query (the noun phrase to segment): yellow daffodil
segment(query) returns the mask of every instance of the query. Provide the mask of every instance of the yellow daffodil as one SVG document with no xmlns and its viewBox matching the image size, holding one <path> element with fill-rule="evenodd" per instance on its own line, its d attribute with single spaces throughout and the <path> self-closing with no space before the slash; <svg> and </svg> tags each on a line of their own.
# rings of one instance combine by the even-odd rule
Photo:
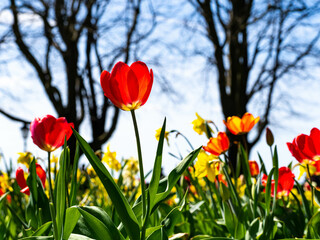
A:
<svg viewBox="0 0 320 240">
<path fill-rule="evenodd" d="M 96 177 L 96 173 L 92 166 L 91 165 L 87 167 L 87 171 L 88 175 L 92 178 Z"/>
<path fill-rule="evenodd" d="M 102 161 L 103 162 L 107 163 L 107 164 L 110 168 L 116 170 L 114 171 L 119 171 L 121 169 L 121 165 L 119 161 L 116 158 L 116 152 L 111 152 L 110 149 L 110 144 L 108 144 L 107 147 L 107 152 L 105 152 L 103 156 Z"/>
<path fill-rule="evenodd" d="M 300 171 L 299 175 L 298 180 L 304 175 L 305 172 L 309 178 L 309 172 L 312 177 L 315 173 L 316 173 L 317 169 L 314 165 L 315 162 L 314 161 L 304 160 L 303 161 L 300 165 L 299 163 L 299 173 Z M 309 167 L 309 171 L 308 169 Z"/>
<path fill-rule="evenodd" d="M 311 191 L 313 190 L 308 190 L 304 192 L 304 194 L 307 200 L 311 202 L 312 200 L 312 192 Z M 313 203 L 315 206 L 319 207 L 318 203 L 316 203 L 318 202 L 314 200 Z"/>
<path fill-rule="evenodd" d="M 205 151 L 201 150 L 198 156 L 198 159 L 195 165 L 195 176 L 198 178 L 202 178 L 206 176 L 212 182 L 216 181 L 215 180 L 216 175 L 220 172 L 218 170 L 219 162 L 218 157 L 212 154 L 208 155 Z"/>
<path fill-rule="evenodd" d="M 0 187 L 4 192 L 9 191 L 13 191 L 13 188 L 11 187 L 12 183 L 11 185 L 11 178 L 7 175 L 9 174 L 3 173 L 4 174 L 0 175 Z"/>
<path fill-rule="evenodd" d="M 245 190 L 247 187 L 245 183 L 244 176 L 242 175 L 241 174 L 237 180 L 237 182 L 236 186 L 237 186 L 236 190 L 237 192 L 240 197 L 243 197 L 245 193 Z M 232 177 L 232 181 L 234 182 L 234 180 Z"/>
<path fill-rule="evenodd" d="M 160 128 L 156 130 L 155 138 L 156 138 L 158 142 L 159 140 L 162 128 Z M 168 138 L 169 132 L 167 131 L 166 130 L 164 136 L 166 140 L 168 145 L 169 145 L 169 139 Z"/>
<path fill-rule="evenodd" d="M 206 121 L 201 117 L 200 117 L 198 113 L 195 113 L 197 117 L 198 118 L 193 121 L 192 122 L 194 131 L 198 133 L 200 135 L 202 135 L 205 131 L 206 133 L 206 127 L 205 123 Z"/>
<path fill-rule="evenodd" d="M 29 168 L 29 166 L 33 158 L 33 156 L 31 152 L 19 152 L 18 154 L 19 156 L 17 160 L 17 162 L 23 164 L 28 168 Z"/>
<path fill-rule="evenodd" d="M 53 154 L 51 154 L 50 162 L 56 164 L 58 163 L 59 159 L 58 157 Z"/>
<path fill-rule="evenodd" d="M 123 170 L 125 173 L 125 171 L 129 171 L 133 173 L 134 173 L 134 175 L 138 172 L 139 168 L 138 160 L 132 157 L 128 159 L 127 158 L 125 166 Z"/>
</svg>

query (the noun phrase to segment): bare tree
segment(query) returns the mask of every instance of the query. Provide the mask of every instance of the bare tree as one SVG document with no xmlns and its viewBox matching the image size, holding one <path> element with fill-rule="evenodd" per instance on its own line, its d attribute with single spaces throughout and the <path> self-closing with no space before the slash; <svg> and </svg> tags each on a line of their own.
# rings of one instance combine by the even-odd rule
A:
<svg viewBox="0 0 320 240">
<path fill-rule="evenodd" d="M 222 109 L 225 118 L 236 115 L 241 116 L 248 111 L 248 105 L 256 103 L 259 97 L 259 111 L 261 119 L 258 125 L 257 135 L 247 145 L 248 152 L 258 142 L 263 131 L 270 121 L 270 114 L 275 102 L 274 94 L 277 83 L 281 80 L 287 80 L 290 86 L 290 76 L 307 70 L 309 59 L 318 56 L 319 50 L 320 27 L 319 23 L 320 11 L 320 1 L 300 0 L 296 1 L 286 0 L 231 0 L 227 1 L 217 0 L 188 0 L 193 10 L 185 24 L 189 29 L 192 24 L 192 34 L 198 38 L 205 37 L 205 47 L 194 46 L 193 52 L 206 57 L 209 64 L 215 67 Z M 234 165 L 236 156 L 236 145 L 229 152 Z M 231 142 L 242 140 L 230 134 Z"/>
<path fill-rule="evenodd" d="M 77 131 L 88 113 L 92 136 L 91 146 L 96 150 L 111 137 L 116 128 L 119 116 L 119 109 L 113 106 L 103 95 L 99 82 L 100 73 L 105 69 L 110 71 L 115 62 L 120 60 L 126 62 L 134 60 L 134 47 L 149 36 L 155 27 L 155 16 L 152 8 L 148 8 L 147 1 L 139 0 L 125 0 L 121 2 L 109 0 L 37 0 L 33 1 L 25 0 L 10 0 L 8 4 L 3 10 L 9 12 L 13 19 L 12 23 L 4 32 L 6 36 L 14 36 L 7 38 L 7 43 L 11 45 L 13 39 L 17 48 L 34 70 L 49 99 L 58 115 L 66 117 L 69 122 L 73 122 Z M 141 10 L 148 11 L 148 20 L 141 28 L 142 17 L 146 18 Z M 32 17 L 32 24 L 27 24 L 23 19 L 27 16 Z M 7 116 L 11 114 L 2 107 L 2 110 Z M 75 141 L 71 141 L 71 148 L 74 148 Z"/>
</svg>

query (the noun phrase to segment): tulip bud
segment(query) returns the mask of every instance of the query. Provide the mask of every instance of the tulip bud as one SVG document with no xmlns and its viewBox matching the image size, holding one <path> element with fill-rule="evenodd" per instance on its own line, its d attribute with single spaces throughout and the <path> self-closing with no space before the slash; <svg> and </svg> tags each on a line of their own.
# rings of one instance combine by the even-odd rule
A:
<svg viewBox="0 0 320 240">
<path fill-rule="evenodd" d="M 272 133 L 270 129 L 267 127 L 266 130 L 266 141 L 268 145 L 269 146 L 271 147 L 274 143 L 274 138 Z"/>
</svg>

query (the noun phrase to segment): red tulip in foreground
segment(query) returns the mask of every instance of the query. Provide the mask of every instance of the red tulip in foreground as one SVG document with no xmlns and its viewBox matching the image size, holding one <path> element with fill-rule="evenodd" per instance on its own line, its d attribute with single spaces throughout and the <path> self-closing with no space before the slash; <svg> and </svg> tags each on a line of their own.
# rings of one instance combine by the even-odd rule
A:
<svg viewBox="0 0 320 240">
<path fill-rule="evenodd" d="M 111 72 L 103 71 L 100 78 L 100 82 L 105 95 L 115 106 L 123 110 L 128 111 L 137 109 L 145 104 L 150 94 L 153 82 L 153 74 L 152 69 L 149 70 L 145 63 L 138 61 L 133 63 L 130 67 L 126 64 L 122 62 L 118 62 L 113 68 Z"/>
<path fill-rule="evenodd" d="M 282 167 L 280 168 L 279 169 L 279 173 L 278 182 L 277 193 L 276 193 L 278 198 L 280 198 L 283 196 L 288 196 L 290 193 L 294 185 L 294 180 L 295 176 L 292 172 L 290 168 L 286 167 Z M 266 187 L 267 183 L 268 176 L 264 174 L 262 178 L 262 185 Z M 273 198 L 274 194 L 274 180 L 272 180 L 271 183 L 271 195 Z"/>
<path fill-rule="evenodd" d="M 32 122 L 30 126 L 31 136 L 35 144 L 44 151 L 51 152 L 62 146 L 64 144 L 65 136 L 67 140 L 68 140 L 72 134 L 72 130 L 71 127 L 74 127 L 73 123 L 68 123 L 66 119 L 63 117 L 57 119 L 51 115 L 47 115 L 42 118 L 35 118 L 33 122 Z"/>
<path fill-rule="evenodd" d="M 294 138 L 293 142 L 291 143 L 288 142 L 287 145 L 293 157 L 294 157 L 301 163 L 305 160 L 316 161 L 320 160 L 320 130 L 314 127 L 311 131 L 309 136 L 305 134 L 301 134 Z"/>
<path fill-rule="evenodd" d="M 19 191 L 28 195 L 30 195 L 30 191 L 28 186 L 27 185 L 26 180 L 24 174 L 24 170 L 20 167 L 19 167 L 16 172 L 16 180 L 21 189 L 21 191 Z M 40 179 L 44 188 L 45 185 L 46 178 L 46 174 L 45 172 L 40 165 L 36 163 L 36 172 Z"/>
</svg>

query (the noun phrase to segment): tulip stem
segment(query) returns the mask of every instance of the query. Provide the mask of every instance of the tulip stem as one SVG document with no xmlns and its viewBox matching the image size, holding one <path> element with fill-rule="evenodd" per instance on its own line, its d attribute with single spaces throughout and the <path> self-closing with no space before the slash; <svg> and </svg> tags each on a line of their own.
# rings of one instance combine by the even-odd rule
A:
<svg viewBox="0 0 320 240">
<path fill-rule="evenodd" d="M 140 176 L 141 186 L 142 198 L 143 214 L 143 218 L 146 218 L 146 197 L 145 188 L 146 190 L 144 174 L 142 157 L 140 139 L 139 134 L 138 127 L 134 110 L 130 110 L 133 122 L 135 134 L 136 138 L 138 155 L 139 165 Z M 142 231 L 141 238 L 141 240 L 143 240 L 145 235 L 144 231 Z"/>
<path fill-rule="evenodd" d="M 54 205 L 53 193 L 52 190 L 51 175 L 51 167 L 50 162 L 51 152 L 48 152 L 48 174 L 49 188 L 49 192 L 51 203 L 52 201 Z"/>
</svg>

